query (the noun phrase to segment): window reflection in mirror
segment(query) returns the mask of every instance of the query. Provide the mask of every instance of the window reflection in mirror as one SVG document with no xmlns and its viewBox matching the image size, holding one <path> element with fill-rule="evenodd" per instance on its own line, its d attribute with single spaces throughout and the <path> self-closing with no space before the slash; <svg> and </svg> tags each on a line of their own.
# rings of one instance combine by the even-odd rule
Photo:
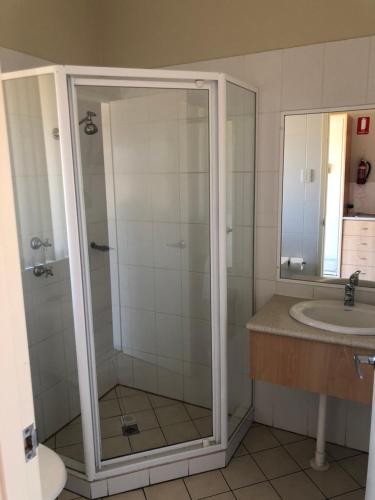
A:
<svg viewBox="0 0 375 500">
<path fill-rule="evenodd" d="M 371 169 L 375 161 L 375 110 L 363 110 L 288 115 L 284 116 L 284 154 L 280 273 L 281 278 L 305 280 L 325 280 L 346 279 L 359 268 L 362 272 L 362 280 L 375 281 L 375 172 Z"/>
</svg>

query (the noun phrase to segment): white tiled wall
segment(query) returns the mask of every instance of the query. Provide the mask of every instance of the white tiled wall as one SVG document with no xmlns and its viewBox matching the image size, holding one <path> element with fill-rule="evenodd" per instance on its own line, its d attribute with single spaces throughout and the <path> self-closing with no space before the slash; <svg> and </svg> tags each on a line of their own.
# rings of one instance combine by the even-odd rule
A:
<svg viewBox="0 0 375 500">
<path fill-rule="evenodd" d="M 258 173 L 257 190 L 256 268 L 256 307 L 260 307 L 275 293 L 310 298 L 325 295 L 342 296 L 342 291 L 324 287 L 277 282 L 277 226 L 279 201 L 277 188 L 280 169 L 280 115 L 281 111 L 315 109 L 330 107 L 362 105 L 367 106 L 375 103 L 375 36 L 356 39 L 207 61 L 173 67 L 177 69 L 187 69 L 223 71 L 259 87 Z M 311 434 L 313 427 L 309 422 L 316 411 L 317 401 L 315 396 L 262 383 L 256 383 L 256 418 L 264 422 L 278 424 L 284 428 Z M 349 402 L 338 402 L 334 400 L 329 404 L 341 409 L 329 413 L 328 439 L 366 450 L 368 444 L 370 410 L 367 406 Z M 368 301 L 375 302 L 375 297 L 372 293 L 358 292 Z"/>
<path fill-rule="evenodd" d="M 209 247 L 209 169 L 208 146 L 208 96 L 206 91 L 167 91 L 151 90 L 138 92 L 138 96 L 111 102 L 108 109 L 110 133 L 111 156 L 105 153 L 107 183 L 113 175 L 113 203 L 108 199 L 110 221 L 115 223 L 116 230 L 111 236 L 110 245 L 118 249 L 119 301 L 121 312 L 121 342 L 129 370 L 118 370 L 119 382 L 163 395 L 205 406 L 211 406 L 211 353 Z M 112 278 L 117 274 L 117 262 L 111 261 Z M 107 189 L 107 198 L 112 195 Z"/>
<path fill-rule="evenodd" d="M 23 282 L 33 389 L 39 439 L 43 440 L 66 424 L 80 413 L 73 322 L 68 259 L 54 262 L 54 276 L 47 278 L 36 278 L 31 269 L 23 270 Z"/>
</svg>

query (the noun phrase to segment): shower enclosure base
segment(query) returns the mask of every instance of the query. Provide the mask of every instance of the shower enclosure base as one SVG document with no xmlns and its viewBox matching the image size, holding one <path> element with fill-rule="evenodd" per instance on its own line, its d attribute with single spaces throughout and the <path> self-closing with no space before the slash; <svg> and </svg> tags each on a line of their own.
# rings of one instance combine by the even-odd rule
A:
<svg viewBox="0 0 375 500">
<path fill-rule="evenodd" d="M 118 384 L 111 389 L 100 398 L 99 409 L 101 424 L 101 434 L 102 458 L 106 460 L 179 443 L 212 436 L 212 413 L 210 409 Z M 46 440 L 44 444 L 53 449 L 62 456 L 82 462 L 84 458 L 81 425 L 81 417 L 77 415 L 75 419 Z M 139 432 L 132 434 L 124 435 L 123 422 L 129 418 L 133 420 Z"/>
<path fill-rule="evenodd" d="M 122 493 L 150 485 L 185 477 L 225 467 L 233 456 L 237 448 L 253 423 L 255 410 L 251 408 L 246 417 L 237 428 L 230 442 L 230 446 L 225 450 L 214 451 L 209 448 L 204 449 L 192 446 L 186 449 L 186 457 L 181 457 L 181 453 L 177 449 L 175 455 L 170 452 L 164 457 L 158 456 L 158 464 L 141 465 L 129 467 L 129 471 L 115 476 L 89 482 L 84 474 L 68 469 L 68 480 L 65 488 L 91 499 L 96 499 L 111 495 Z"/>
</svg>

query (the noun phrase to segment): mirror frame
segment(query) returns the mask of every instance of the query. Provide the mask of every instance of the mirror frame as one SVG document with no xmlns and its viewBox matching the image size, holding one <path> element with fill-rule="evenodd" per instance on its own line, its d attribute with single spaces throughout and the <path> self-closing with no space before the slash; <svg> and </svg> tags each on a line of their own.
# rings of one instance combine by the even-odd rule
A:
<svg viewBox="0 0 375 500">
<path fill-rule="evenodd" d="M 279 161 L 278 184 L 278 216 L 277 229 L 278 233 L 277 238 L 277 260 L 276 264 L 277 272 L 276 282 L 288 284 L 319 286 L 324 285 L 331 288 L 342 288 L 349 280 L 342 278 L 328 278 L 316 276 L 316 279 L 309 280 L 285 278 L 281 277 L 281 263 L 282 225 L 283 199 L 284 163 L 285 126 L 285 117 L 293 115 L 314 114 L 340 112 L 355 111 L 375 109 L 375 103 L 369 103 L 365 105 L 318 108 L 287 110 L 280 112 L 280 126 Z M 360 280 L 359 287 L 375 293 L 375 281 Z"/>
</svg>

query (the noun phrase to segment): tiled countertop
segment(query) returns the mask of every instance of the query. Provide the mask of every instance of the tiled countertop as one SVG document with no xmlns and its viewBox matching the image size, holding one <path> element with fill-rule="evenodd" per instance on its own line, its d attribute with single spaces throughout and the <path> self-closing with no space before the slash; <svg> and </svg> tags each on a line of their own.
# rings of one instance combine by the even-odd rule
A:
<svg viewBox="0 0 375 500">
<path fill-rule="evenodd" d="M 278 295 L 274 295 L 268 303 L 264 305 L 246 325 L 249 330 L 257 332 L 262 332 L 291 337 L 322 342 L 375 350 L 375 336 L 367 336 L 340 334 L 315 328 L 302 324 L 290 317 L 289 312 L 290 307 L 296 303 L 307 299 L 296 298 Z"/>
</svg>

